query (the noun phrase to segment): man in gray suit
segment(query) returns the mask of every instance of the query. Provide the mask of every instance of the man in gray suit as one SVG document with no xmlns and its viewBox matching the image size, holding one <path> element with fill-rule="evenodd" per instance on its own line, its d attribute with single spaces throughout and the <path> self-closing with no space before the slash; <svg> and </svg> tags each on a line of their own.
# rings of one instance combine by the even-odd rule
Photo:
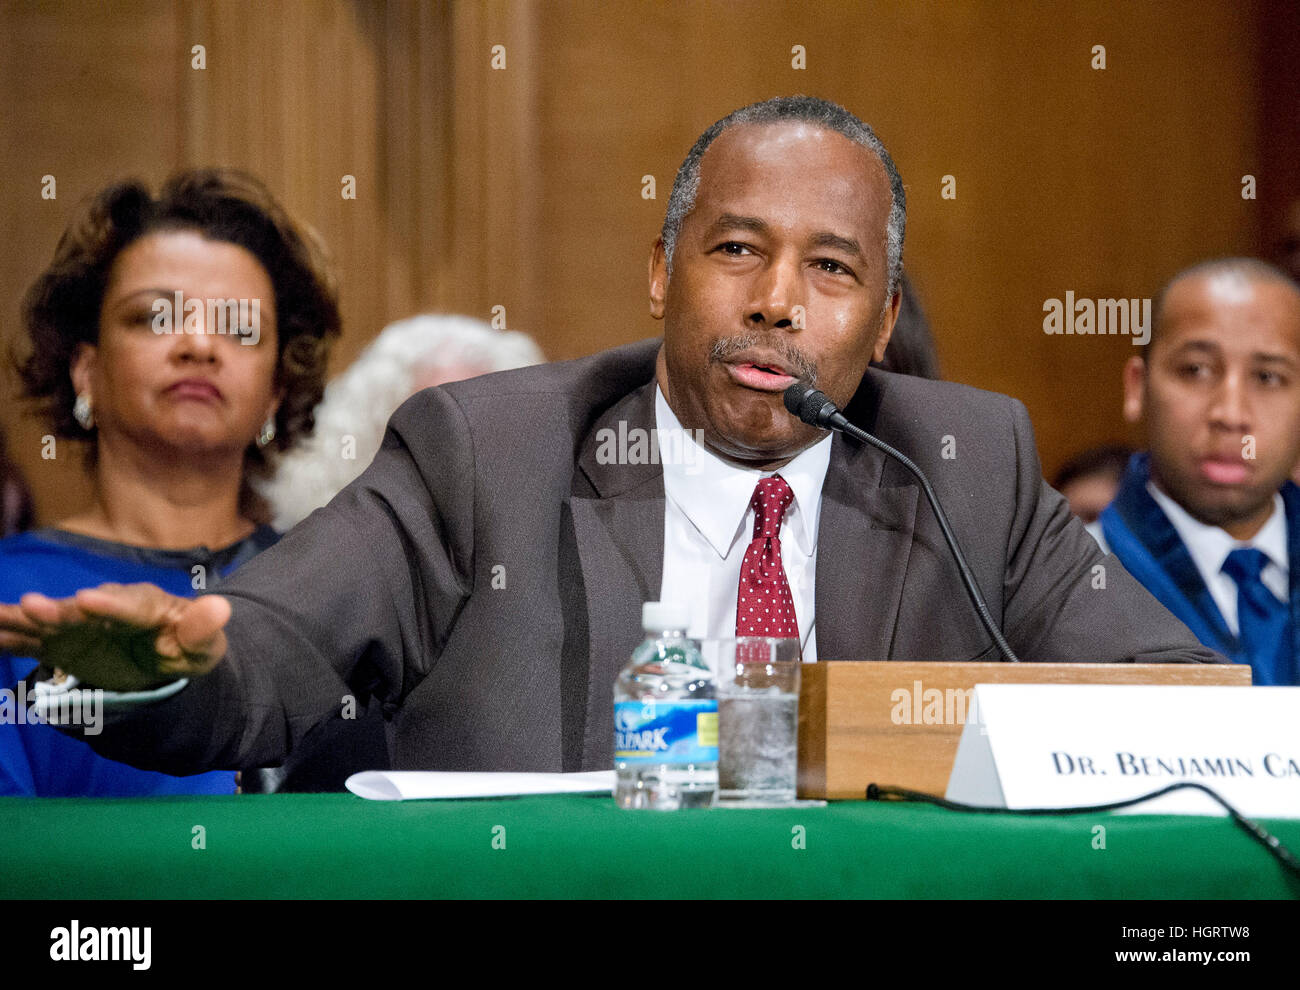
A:
<svg viewBox="0 0 1300 990">
<path fill-rule="evenodd" d="M 115 707 L 93 745 L 108 756 L 170 771 L 273 764 L 359 694 L 374 694 L 385 705 L 395 768 L 551 770 L 607 769 L 612 759 L 612 684 L 638 640 L 641 602 L 675 597 L 692 603 L 692 633 L 722 635 L 754 629 L 756 606 L 780 613 L 778 628 L 800 637 L 806 659 L 997 659 L 930 510 L 909 474 L 875 450 L 803 424 L 784 411 L 781 392 L 796 379 L 814 384 L 861 425 L 911 455 L 931 477 L 996 621 L 1020 656 L 1039 661 L 1214 661 L 1183 626 L 1102 553 L 1041 476 L 1025 408 L 1005 396 L 875 371 L 897 315 L 905 212 L 902 181 L 873 132 L 841 107 L 805 97 L 744 107 L 704 133 L 681 168 L 650 264 L 651 313 L 664 321 L 664 337 L 571 362 L 487 376 L 418 393 L 394 415 L 381 451 L 364 475 L 213 594 L 188 602 L 143 585 L 87 591 L 60 603 L 32 595 L 0 612 L 0 647 L 20 648 L 105 689 L 152 692 Z"/>
</svg>

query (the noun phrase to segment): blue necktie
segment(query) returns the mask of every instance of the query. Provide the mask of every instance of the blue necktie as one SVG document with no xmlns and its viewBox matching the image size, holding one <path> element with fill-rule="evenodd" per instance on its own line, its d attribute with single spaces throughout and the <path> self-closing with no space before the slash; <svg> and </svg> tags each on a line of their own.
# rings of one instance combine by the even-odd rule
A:
<svg viewBox="0 0 1300 990">
<path fill-rule="evenodd" d="M 1279 601 L 1263 583 L 1260 576 L 1269 559 L 1262 551 L 1252 548 L 1238 548 L 1229 554 L 1221 569 L 1238 585 L 1238 637 L 1246 658 L 1253 670 L 1253 682 L 1257 685 L 1286 685 L 1294 683 L 1291 673 L 1292 637 L 1289 605 Z"/>
</svg>

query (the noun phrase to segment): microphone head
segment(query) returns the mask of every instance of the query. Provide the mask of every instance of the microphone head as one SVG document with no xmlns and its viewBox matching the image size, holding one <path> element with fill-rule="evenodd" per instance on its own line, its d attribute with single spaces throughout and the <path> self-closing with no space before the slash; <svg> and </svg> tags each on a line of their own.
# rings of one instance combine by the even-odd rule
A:
<svg viewBox="0 0 1300 990">
<path fill-rule="evenodd" d="M 827 428 L 829 417 L 838 411 L 834 404 L 821 392 L 802 382 L 796 382 L 788 387 L 783 394 L 783 401 L 787 410 L 802 421 L 811 425 Z"/>
<path fill-rule="evenodd" d="M 800 414 L 801 405 L 807 395 L 814 391 L 811 387 L 801 382 L 795 382 L 786 389 L 783 394 L 783 401 L 786 408 L 792 415 L 802 418 Z"/>
</svg>

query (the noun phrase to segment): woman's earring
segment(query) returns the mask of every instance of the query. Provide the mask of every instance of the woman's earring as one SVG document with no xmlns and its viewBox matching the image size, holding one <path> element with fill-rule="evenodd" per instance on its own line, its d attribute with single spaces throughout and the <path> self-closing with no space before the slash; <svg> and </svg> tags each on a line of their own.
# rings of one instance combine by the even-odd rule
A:
<svg viewBox="0 0 1300 990">
<path fill-rule="evenodd" d="M 264 448 L 270 444 L 274 439 L 276 435 L 276 430 L 273 416 L 267 419 L 260 431 L 257 438 L 257 444 L 259 448 Z"/>
<path fill-rule="evenodd" d="M 74 418 L 82 428 L 88 431 L 92 429 L 95 421 L 90 397 L 88 393 L 81 393 L 76 396 L 73 409 Z"/>
</svg>

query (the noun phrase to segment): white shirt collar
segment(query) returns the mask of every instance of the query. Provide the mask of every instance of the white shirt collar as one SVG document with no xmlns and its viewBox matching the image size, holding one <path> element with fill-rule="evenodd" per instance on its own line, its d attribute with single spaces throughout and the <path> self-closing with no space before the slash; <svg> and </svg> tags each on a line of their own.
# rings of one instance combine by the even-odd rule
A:
<svg viewBox="0 0 1300 990">
<path fill-rule="evenodd" d="M 663 457 L 665 493 L 704 537 L 720 557 L 725 557 L 738 538 L 758 480 L 778 473 L 791 486 L 795 500 L 785 519 L 804 553 L 810 556 L 815 546 L 822 490 L 830 459 L 832 438 L 829 434 L 775 472 L 744 468 L 726 462 L 710 451 L 682 426 L 668 404 L 661 389 L 656 385 L 656 425 L 660 433 L 660 449 L 681 449 L 682 457 Z M 672 440 L 663 439 L 666 433 Z"/>
<path fill-rule="evenodd" d="M 1250 541 L 1237 541 L 1222 528 L 1204 523 L 1194 518 L 1179 504 L 1150 480 L 1146 487 L 1174 527 L 1203 576 L 1219 574 L 1227 557 L 1232 550 L 1244 547 L 1253 547 L 1259 550 L 1285 574 L 1289 569 L 1284 502 L 1279 492 L 1273 496 L 1273 511 L 1266 522 Z"/>
</svg>

